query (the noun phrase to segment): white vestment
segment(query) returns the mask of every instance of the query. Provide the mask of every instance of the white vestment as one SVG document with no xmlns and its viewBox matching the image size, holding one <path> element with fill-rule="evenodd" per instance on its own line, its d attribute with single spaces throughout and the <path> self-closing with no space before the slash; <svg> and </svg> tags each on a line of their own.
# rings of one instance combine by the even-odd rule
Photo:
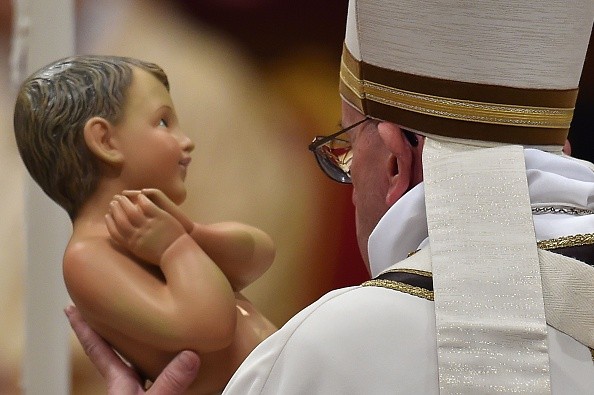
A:
<svg viewBox="0 0 594 395">
<path fill-rule="evenodd" d="M 226 394 L 439 394 L 434 303 L 429 299 L 382 287 L 357 286 L 337 290 L 329 293 L 299 313 L 255 349 L 237 371 L 226 388 Z M 537 240 L 548 240 L 566 236 L 594 233 L 594 215 L 577 215 L 594 209 L 594 172 L 589 164 L 528 148 L 524 151 Z M 422 183 L 402 197 L 381 219 L 369 240 L 369 254 L 372 276 L 396 268 L 431 270 L 430 262 L 422 251 L 407 259 L 408 254 L 427 246 L 427 226 L 425 216 L 424 193 Z M 591 349 L 557 329 L 548 325 L 548 336 L 552 393 L 557 394 L 594 394 L 594 364 Z M 594 268 L 589 268 L 591 275 L 594 282 Z M 594 328 L 586 328 L 591 334 Z"/>
</svg>

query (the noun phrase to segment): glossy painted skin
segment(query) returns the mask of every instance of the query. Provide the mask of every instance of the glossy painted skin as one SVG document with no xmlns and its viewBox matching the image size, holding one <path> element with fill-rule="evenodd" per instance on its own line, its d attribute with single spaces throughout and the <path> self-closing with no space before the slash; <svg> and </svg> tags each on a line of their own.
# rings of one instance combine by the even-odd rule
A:
<svg viewBox="0 0 594 395">
<path fill-rule="evenodd" d="M 357 222 L 357 235 L 362 254 L 368 266 L 367 243 L 370 234 L 388 208 L 408 190 L 422 180 L 421 153 L 423 144 L 422 139 L 417 147 L 411 147 L 398 126 L 389 122 L 369 121 L 352 130 L 349 134 L 354 150 L 351 172 L 353 183 L 353 202 L 356 208 Z M 352 124 L 362 119 L 363 115 L 346 103 L 343 103 L 343 127 Z M 85 348 L 92 347 L 95 340 L 83 336 L 80 329 L 84 326 L 79 317 L 70 315 L 72 322 L 78 333 Z M 92 356 L 93 362 L 99 366 L 109 363 L 110 353 L 104 352 Z M 212 371 L 203 364 L 197 379 L 199 383 L 210 379 Z M 110 379 L 110 383 L 117 383 L 117 377 L 129 376 L 129 372 L 125 367 L 111 365 L 119 372 Z M 229 356 L 222 353 L 212 354 L 201 354 L 202 361 L 207 363 L 205 356 L 221 362 Z M 164 358 L 158 362 L 161 368 L 173 358 L 174 353 L 164 354 Z M 271 330 L 256 314 L 254 320 L 265 324 L 261 326 L 263 334 Z M 253 320 L 247 322 L 251 332 L 257 336 L 257 324 L 252 324 Z M 167 373 L 183 375 L 181 369 Z M 241 342 L 249 336 L 235 337 Z M 130 379 L 123 379 L 123 383 L 129 383 Z M 161 375 L 162 380 L 166 380 L 165 376 Z"/>
<path fill-rule="evenodd" d="M 194 147 L 194 143 L 181 131 L 173 103 L 168 91 L 155 77 L 148 73 L 140 70 L 134 70 L 133 77 L 133 82 L 130 87 L 125 106 L 124 117 L 114 128 L 113 140 L 119 150 L 126 160 L 122 162 L 120 178 L 122 183 L 126 185 L 128 189 L 141 189 L 150 186 L 162 191 L 177 204 L 182 203 L 186 196 L 186 188 L 184 184 L 187 168 L 190 163 L 190 153 Z"/>
<path fill-rule="evenodd" d="M 176 206 L 186 198 L 185 178 L 194 144 L 179 128 L 172 100 L 166 88 L 151 74 L 135 68 L 122 119 L 114 125 L 99 117 L 92 118 L 86 123 L 84 134 L 86 144 L 100 162 L 101 175 L 97 189 L 83 205 L 73 222 L 73 234 L 65 252 L 63 267 L 65 281 L 71 297 L 87 322 L 137 368 L 143 377 L 154 379 L 178 351 L 186 349 L 198 351 L 202 362 L 199 376 L 190 387 L 189 393 L 206 394 L 220 390 L 249 352 L 276 329 L 239 291 L 269 268 L 274 256 L 273 243 L 263 231 L 238 223 L 205 225 L 194 223 Z"/>
</svg>

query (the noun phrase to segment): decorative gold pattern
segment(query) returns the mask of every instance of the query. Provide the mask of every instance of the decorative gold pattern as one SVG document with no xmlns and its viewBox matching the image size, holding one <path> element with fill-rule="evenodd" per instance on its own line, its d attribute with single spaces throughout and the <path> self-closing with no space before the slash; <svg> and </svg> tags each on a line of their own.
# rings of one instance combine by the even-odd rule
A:
<svg viewBox="0 0 594 395">
<path fill-rule="evenodd" d="M 413 274 L 425 277 L 432 278 L 432 273 L 428 271 L 421 270 L 415 269 L 402 268 L 398 268 L 396 269 L 392 269 L 385 272 L 383 273 L 404 273 Z"/>
<path fill-rule="evenodd" d="M 423 298 L 432 301 L 434 300 L 434 292 L 422 288 L 391 280 L 377 279 L 372 279 L 361 284 L 361 286 L 377 286 L 403 292 L 414 296 Z M 394 269 L 387 272 L 400 272 L 414 274 L 427 277 L 432 277 L 432 273 L 425 271 L 413 269 Z M 565 238 L 553 239 L 555 240 L 566 239 L 574 237 L 581 238 L 581 236 L 587 236 L 593 242 L 584 244 L 594 244 L 594 234 L 589 234 L 587 235 L 578 235 Z M 589 348 L 592 358 L 594 364 L 594 349 Z M 548 240 L 538 243 L 551 242 L 553 240 Z M 584 245 L 582 244 L 573 244 L 567 246 Z M 539 248 L 544 249 L 548 249 L 550 248 L 545 248 L 539 245 Z M 553 248 L 560 248 L 558 247 L 550 247 Z"/>
<path fill-rule="evenodd" d="M 434 96 L 407 91 L 368 81 L 357 78 L 343 61 L 341 65 L 340 77 L 344 84 L 361 99 L 365 98 L 394 107 L 418 113 L 451 119 L 501 125 L 505 125 L 529 127 L 568 129 L 573 115 L 573 108 L 554 108 L 496 104 Z"/>
<path fill-rule="evenodd" d="M 414 255 L 421 250 L 419 249 L 412 251 L 407 254 L 407 257 L 410 257 Z"/>
<path fill-rule="evenodd" d="M 424 288 L 411 285 L 405 283 L 392 280 L 380 279 L 373 279 L 363 283 L 362 286 L 377 286 L 392 289 L 429 300 L 433 300 L 434 295 L 433 291 L 428 290 Z M 430 278 L 432 277 L 431 272 L 414 269 L 407 269 L 403 268 L 401 269 L 395 269 L 387 271 L 386 273 L 404 273 L 417 275 Z"/>
<path fill-rule="evenodd" d="M 412 286 L 407 284 L 391 280 L 373 279 L 363 283 L 362 286 L 377 286 L 386 288 L 402 292 L 429 300 L 433 301 L 434 295 L 433 291 L 429 291 L 423 288 L 419 287 Z"/>
<path fill-rule="evenodd" d="M 537 242 L 537 247 L 544 250 L 548 250 L 560 248 L 574 247 L 577 246 L 590 245 L 594 244 L 594 233 L 590 233 L 588 234 L 581 234 L 556 238 L 554 239 L 544 240 Z"/>
</svg>

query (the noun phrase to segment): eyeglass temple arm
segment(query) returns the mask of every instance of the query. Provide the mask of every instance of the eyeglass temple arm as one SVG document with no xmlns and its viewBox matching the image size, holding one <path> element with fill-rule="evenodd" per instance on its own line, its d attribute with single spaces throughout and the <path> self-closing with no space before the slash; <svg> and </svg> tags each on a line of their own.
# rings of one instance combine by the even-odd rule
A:
<svg viewBox="0 0 594 395">
<path fill-rule="evenodd" d="M 351 125 L 346 128 L 342 129 L 337 132 L 327 136 L 323 137 L 316 137 L 308 147 L 309 151 L 314 151 L 322 145 L 357 126 L 373 118 L 369 117 L 365 117 L 365 118 Z M 411 145 L 414 147 L 418 146 L 418 139 L 415 133 L 406 129 L 403 129 L 405 136 Z"/>
</svg>

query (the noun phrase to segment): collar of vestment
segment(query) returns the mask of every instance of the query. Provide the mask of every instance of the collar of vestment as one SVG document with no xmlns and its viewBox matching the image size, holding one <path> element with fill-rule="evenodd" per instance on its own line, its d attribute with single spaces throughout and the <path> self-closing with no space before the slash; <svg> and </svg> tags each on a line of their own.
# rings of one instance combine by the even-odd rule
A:
<svg viewBox="0 0 594 395">
<path fill-rule="evenodd" d="M 594 172 L 590 163 L 559 155 L 544 152 L 534 149 L 524 149 L 528 183 L 531 202 L 533 209 L 536 236 L 538 240 L 556 239 L 565 236 L 594 233 L 594 215 L 583 215 L 594 212 Z M 388 210 L 371 234 L 368 247 L 371 274 L 374 278 L 394 263 L 406 259 L 409 254 L 426 245 L 428 235 L 424 196 L 424 184 L 419 184 L 408 192 Z"/>
</svg>

